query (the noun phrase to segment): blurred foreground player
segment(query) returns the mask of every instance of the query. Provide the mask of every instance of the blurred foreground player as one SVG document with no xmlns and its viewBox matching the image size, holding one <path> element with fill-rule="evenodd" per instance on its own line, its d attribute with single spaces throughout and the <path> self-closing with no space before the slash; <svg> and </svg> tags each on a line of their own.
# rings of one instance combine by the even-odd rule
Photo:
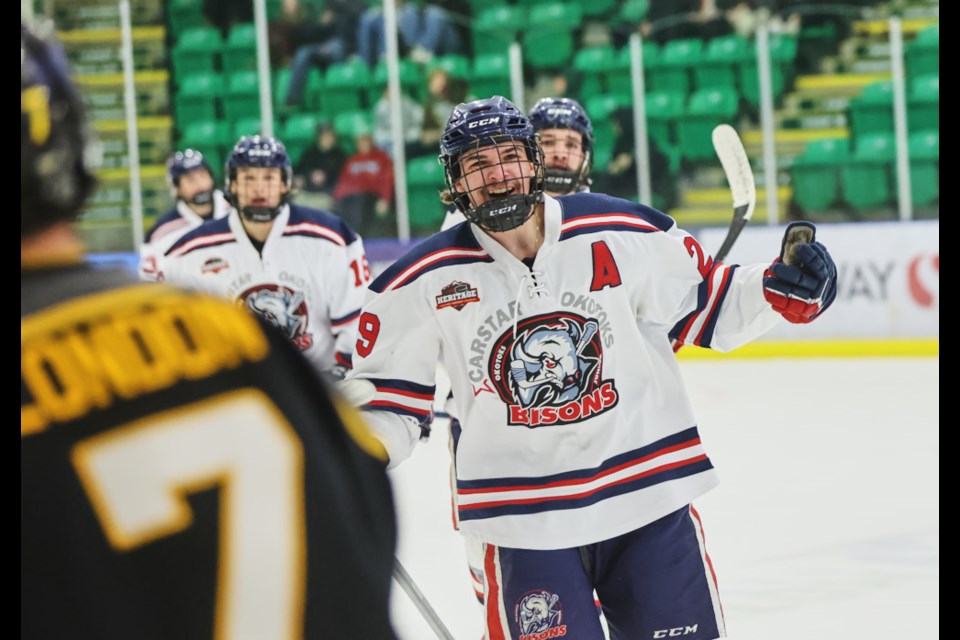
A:
<svg viewBox="0 0 960 640">
<path fill-rule="evenodd" d="M 443 359 L 456 401 L 461 429 L 454 431 L 457 516 L 462 534 L 482 542 L 484 619 L 487 638 L 606 638 L 594 601 L 597 594 L 612 640 L 683 636 L 687 640 L 708 640 L 726 635 L 717 584 L 705 549 L 703 527 L 692 503 L 719 481 L 702 443 L 699 426 L 669 339 L 672 327 L 681 326 L 688 343 L 727 352 L 756 339 L 783 321 L 806 323 L 818 318 L 836 296 L 836 267 L 825 247 L 814 240 L 812 227 L 788 227 L 779 257 L 770 264 L 727 265 L 716 261 L 668 215 L 638 203 L 586 191 L 555 197 L 544 193 L 544 155 L 529 118 L 501 95 L 456 106 L 440 141 L 448 194 L 468 220 L 419 243 L 375 279 L 361 314 L 354 367 L 343 386 L 363 402 L 369 423 L 388 451 L 391 469 L 404 461 L 431 427 L 437 361 Z M 784 404 L 802 401 L 784 390 Z"/>
<path fill-rule="evenodd" d="M 132 275 L 87 267 L 72 224 L 93 189 L 82 106 L 51 28 L 21 26 L 21 639 L 85 638 L 104 640 L 363 638 L 393 639 L 388 607 L 395 542 L 394 510 L 382 451 L 353 412 L 328 393 L 310 364 L 275 330 L 232 303 L 156 284 L 138 283 Z"/>
</svg>

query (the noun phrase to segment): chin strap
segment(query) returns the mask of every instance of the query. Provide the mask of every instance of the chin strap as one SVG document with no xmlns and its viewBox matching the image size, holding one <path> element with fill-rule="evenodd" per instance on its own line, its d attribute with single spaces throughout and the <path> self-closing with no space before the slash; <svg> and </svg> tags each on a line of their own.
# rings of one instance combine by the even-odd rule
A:
<svg viewBox="0 0 960 640">
<path fill-rule="evenodd" d="M 281 207 L 251 206 L 243 207 L 240 211 L 241 215 L 249 222 L 272 222 L 279 214 Z"/>
<path fill-rule="evenodd" d="M 193 205 L 205 205 L 210 204 L 213 200 L 213 190 L 209 190 L 207 191 L 203 191 L 196 194 L 189 200 L 187 202 Z"/>
</svg>

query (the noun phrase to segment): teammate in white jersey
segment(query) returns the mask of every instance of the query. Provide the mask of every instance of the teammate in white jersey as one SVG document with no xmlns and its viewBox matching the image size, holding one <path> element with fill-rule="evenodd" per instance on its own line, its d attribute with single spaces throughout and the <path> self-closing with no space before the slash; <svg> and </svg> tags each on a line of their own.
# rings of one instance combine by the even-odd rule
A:
<svg viewBox="0 0 960 640">
<path fill-rule="evenodd" d="M 289 202 L 292 174 L 290 159 L 282 142 L 272 137 L 248 136 L 238 140 L 227 163 L 226 196 L 233 207 L 225 219 L 208 222 L 181 237 L 165 252 L 161 279 L 210 292 L 237 301 L 275 324 L 320 370 L 341 377 L 349 367 L 356 336 L 357 320 L 370 273 L 361 237 L 336 215 Z"/>
<path fill-rule="evenodd" d="M 726 634 L 719 597 L 693 501 L 716 485 L 717 476 L 701 442 L 697 423 L 668 336 L 676 326 L 686 342 L 726 352 L 753 340 L 784 320 L 801 323 L 815 319 L 831 304 L 836 292 L 836 268 L 824 246 L 813 240 L 785 243 L 773 264 L 729 265 L 717 262 L 667 215 L 644 205 L 592 192 L 553 197 L 544 194 L 544 156 L 528 118 L 504 97 L 497 96 L 456 106 L 440 141 L 449 195 L 468 220 L 420 243 L 372 282 L 361 316 L 353 369 L 344 387 L 369 391 L 364 400 L 368 422 L 384 444 L 392 467 L 406 459 L 430 425 L 438 358 L 447 366 L 462 426 L 454 441 L 458 515 L 462 532 L 483 541 L 485 620 L 487 638 L 570 638 L 596 640 L 604 637 L 594 598 L 596 592 L 613 638 L 671 637 L 677 629 L 688 639 L 718 638 Z"/>
<path fill-rule="evenodd" d="M 155 281 L 162 268 L 159 263 L 164 253 L 177 239 L 207 220 L 224 218 L 230 209 L 221 190 L 215 188 L 212 169 L 201 153 L 193 149 L 185 149 L 174 154 L 168 161 L 166 180 L 176 201 L 173 208 L 157 219 L 147 232 L 140 249 L 139 276 L 141 280 Z"/>
</svg>

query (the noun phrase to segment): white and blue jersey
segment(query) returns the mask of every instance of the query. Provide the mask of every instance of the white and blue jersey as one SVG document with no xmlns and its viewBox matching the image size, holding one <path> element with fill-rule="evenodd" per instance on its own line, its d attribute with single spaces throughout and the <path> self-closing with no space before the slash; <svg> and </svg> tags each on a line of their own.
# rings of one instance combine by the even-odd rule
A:
<svg viewBox="0 0 960 640">
<path fill-rule="evenodd" d="M 183 236 L 166 251 L 162 279 L 183 286 L 206 291 L 242 304 L 272 322 L 321 370 L 326 371 L 338 365 L 348 368 L 356 339 L 357 320 L 370 277 L 362 239 L 342 220 L 327 212 L 292 204 L 283 206 L 260 253 L 247 235 L 235 209 L 223 220 L 210 221 Z"/>
<path fill-rule="evenodd" d="M 145 234 L 144 241 L 139 250 L 140 257 L 137 274 L 142 281 L 156 281 L 159 273 L 163 270 L 161 263 L 164 254 L 179 238 L 208 220 L 197 214 L 183 200 L 178 200 L 175 206 L 158 218 Z M 209 220 L 223 219 L 231 209 L 221 190 L 213 190 L 213 209 Z"/>
<path fill-rule="evenodd" d="M 418 424 L 431 418 L 437 362 L 442 359 L 450 378 L 462 428 L 455 442 L 456 504 L 462 532 L 498 546 L 531 549 L 560 549 L 594 543 L 632 531 L 687 505 L 717 484 L 717 476 L 701 442 L 698 426 L 667 333 L 682 320 L 687 342 L 726 351 L 757 338 L 783 319 L 763 299 L 762 275 L 767 265 L 733 266 L 713 262 L 691 235 L 679 229 L 671 218 L 647 206 L 599 194 L 583 193 L 545 199 L 545 240 L 530 267 L 472 224 L 459 224 L 420 243 L 372 282 L 360 323 L 352 376 L 371 380 L 377 393 L 365 408 L 372 427 L 385 444 L 393 466 L 409 456 L 421 433 Z"/>
</svg>

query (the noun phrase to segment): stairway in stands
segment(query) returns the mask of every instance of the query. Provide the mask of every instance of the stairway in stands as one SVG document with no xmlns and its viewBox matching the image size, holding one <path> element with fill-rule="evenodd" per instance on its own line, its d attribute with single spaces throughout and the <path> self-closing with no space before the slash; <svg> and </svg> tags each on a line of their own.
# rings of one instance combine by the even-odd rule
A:
<svg viewBox="0 0 960 640">
<path fill-rule="evenodd" d="M 60 0 L 47 5 L 53 9 L 51 14 L 72 66 L 103 154 L 102 166 L 98 173 L 100 188 L 79 223 L 84 237 L 91 252 L 129 251 L 133 249 L 129 158 L 124 103 L 124 83 L 121 54 L 122 45 L 118 2 L 99 0 Z M 170 197 L 165 182 L 165 162 L 171 152 L 172 126 L 167 65 L 166 38 L 162 0 L 131 0 L 131 13 L 137 121 L 144 216 L 148 221 L 170 206 Z"/>
<path fill-rule="evenodd" d="M 793 191 L 790 184 L 789 168 L 810 141 L 828 138 L 846 138 L 850 136 L 849 109 L 850 101 L 860 95 L 866 86 L 891 78 L 889 40 L 887 15 L 894 10 L 901 16 L 904 42 L 908 43 L 921 30 L 939 22 L 939 2 L 926 0 L 910 0 L 896 5 L 882 5 L 853 23 L 850 36 L 838 43 L 833 54 L 820 57 L 817 72 L 796 76 L 775 106 L 775 128 L 774 143 L 777 160 L 777 196 L 779 221 L 802 216 L 792 205 Z M 718 161 L 716 167 L 702 166 L 682 178 L 678 190 L 677 205 L 668 212 L 684 227 L 727 226 L 732 215 L 730 192 Z M 741 115 L 739 123 L 734 123 L 740 133 L 755 173 L 758 190 L 754 224 L 767 222 L 766 190 L 763 162 L 763 139 L 758 120 Z M 817 212 L 813 219 L 824 221 L 862 219 L 859 214 L 852 215 L 848 209 Z M 892 210 L 870 213 L 885 219 L 893 219 L 897 213 Z"/>
</svg>

